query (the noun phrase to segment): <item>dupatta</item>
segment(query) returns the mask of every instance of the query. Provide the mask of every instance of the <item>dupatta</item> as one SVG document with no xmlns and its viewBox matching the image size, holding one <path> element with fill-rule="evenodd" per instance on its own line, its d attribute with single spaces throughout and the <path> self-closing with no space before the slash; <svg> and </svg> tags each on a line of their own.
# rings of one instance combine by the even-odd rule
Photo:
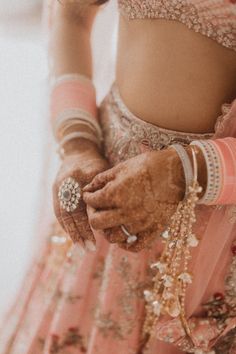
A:
<svg viewBox="0 0 236 354">
<path fill-rule="evenodd" d="M 186 313 L 189 319 L 189 324 L 193 329 L 194 345 L 207 351 L 214 346 L 218 353 L 224 354 L 226 346 L 230 354 L 236 353 L 233 348 L 236 341 L 236 331 L 232 332 L 236 326 L 236 256 L 232 250 L 236 241 L 236 204 L 230 205 L 217 205 L 211 206 L 199 205 L 196 210 L 196 216 L 201 225 L 196 232 L 201 239 L 200 245 L 195 251 L 195 260 L 192 270 L 194 274 L 194 281 L 189 287 L 186 300 Z M 97 104 L 99 105 L 109 89 L 115 77 L 116 46 L 117 42 L 118 16 L 117 1 L 112 0 L 101 6 L 94 25 L 92 35 L 93 69 L 93 79 L 97 94 Z M 215 126 L 215 132 L 212 139 L 228 137 L 234 137 L 236 142 L 236 99 L 229 103 L 224 103 L 221 107 L 221 114 L 217 119 Z M 176 319 L 160 321 L 156 329 L 156 338 L 162 341 L 168 341 L 168 331 L 172 328 L 175 335 L 174 344 L 183 350 L 191 350 L 191 344 L 184 334 L 180 321 Z M 227 310 L 220 316 L 218 322 L 214 317 L 207 319 L 198 303 L 205 304 L 209 311 L 217 311 L 218 306 L 227 306 L 229 302 L 235 311 L 226 315 Z M 226 293 L 225 298 L 215 301 L 210 289 L 215 286 L 214 274 L 219 274 L 223 284 L 219 288 L 219 294 Z M 50 28 L 54 0 L 45 1 L 44 21 L 48 23 L 44 28 Z M 226 317 L 226 321 L 221 319 Z"/>
<path fill-rule="evenodd" d="M 187 292 L 186 301 L 186 312 L 189 326 L 193 335 L 191 339 L 187 337 L 183 329 L 180 319 L 177 318 L 168 320 L 164 319 L 157 324 L 156 331 L 156 338 L 162 341 L 169 342 L 169 333 L 172 333 L 171 343 L 183 350 L 190 353 L 201 353 L 236 354 L 236 204 L 229 205 L 216 205 L 210 206 L 198 205 L 196 209 L 196 215 L 198 226 L 195 233 L 200 237 L 201 241 L 197 249 L 192 252 L 195 259 L 191 271 L 194 275 L 194 279 Z M 231 137 L 235 138 L 236 145 L 236 99 L 231 103 L 224 103 L 221 107 L 222 113 L 218 118 L 215 125 L 215 133 L 212 139 Z M 212 293 L 212 289 L 218 288 L 218 293 Z M 202 351 L 197 352 L 195 348 L 201 348 Z M 219 284 L 216 282 L 220 280 Z"/>
</svg>

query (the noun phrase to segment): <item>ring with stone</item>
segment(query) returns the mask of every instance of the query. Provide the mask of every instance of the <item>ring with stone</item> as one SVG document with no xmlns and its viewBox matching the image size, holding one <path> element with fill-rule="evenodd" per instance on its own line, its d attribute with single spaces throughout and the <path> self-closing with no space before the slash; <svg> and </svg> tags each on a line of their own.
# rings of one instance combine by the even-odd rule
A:
<svg viewBox="0 0 236 354">
<path fill-rule="evenodd" d="M 132 244 L 137 241 L 138 237 L 136 235 L 132 234 L 129 233 L 127 229 L 126 229 L 124 225 L 121 225 L 121 228 L 124 233 L 127 237 L 126 243 L 127 242 L 128 244 Z"/>
<path fill-rule="evenodd" d="M 82 196 L 82 193 L 81 188 L 79 184 L 74 178 L 70 177 L 63 181 L 59 188 L 58 197 L 60 202 L 60 206 L 65 210 L 68 212 L 73 212 L 77 207 Z"/>
</svg>

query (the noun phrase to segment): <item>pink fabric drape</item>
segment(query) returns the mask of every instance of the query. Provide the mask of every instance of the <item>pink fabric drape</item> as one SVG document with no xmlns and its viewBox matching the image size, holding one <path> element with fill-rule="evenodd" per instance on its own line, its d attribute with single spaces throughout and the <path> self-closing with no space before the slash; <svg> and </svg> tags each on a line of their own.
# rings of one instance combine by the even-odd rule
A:
<svg viewBox="0 0 236 354">
<path fill-rule="evenodd" d="M 227 321 L 227 326 L 220 331 L 217 325 L 217 321 L 213 320 L 209 323 L 204 322 L 204 317 L 201 318 L 202 309 L 200 304 L 206 303 L 213 295 L 218 293 L 223 294 L 227 289 L 227 285 L 224 278 L 235 254 L 236 226 L 236 205 L 231 202 L 229 205 L 217 205 L 208 207 L 203 205 L 197 207 L 197 222 L 195 228 L 196 233 L 201 239 L 200 245 L 193 251 L 193 257 L 194 261 L 191 265 L 191 272 L 194 276 L 193 283 L 188 287 L 186 302 L 186 311 L 190 326 L 194 324 L 193 335 L 196 347 L 200 344 L 208 351 L 215 343 L 220 341 L 228 332 L 236 327 L 236 316 L 234 316 Z M 215 127 L 215 133 L 212 139 L 215 141 L 223 141 L 229 137 L 233 138 L 236 145 L 236 99 L 230 104 L 222 104 L 222 114 L 217 120 Z M 185 340 L 185 336 L 182 332 L 182 328 L 179 320 L 172 319 L 158 323 L 157 330 L 157 338 L 161 340 L 165 340 L 168 332 L 172 329 L 176 334 L 175 341 L 175 345 L 182 347 Z M 233 280 L 235 284 L 231 286 L 236 288 L 236 279 L 234 274 Z M 236 354 L 236 348 L 231 350 L 230 354 Z M 236 304 L 236 298 L 234 298 L 234 307 Z M 236 174 L 235 177 L 235 185 L 236 183 Z"/>
<path fill-rule="evenodd" d="M 0 332 L 0 354 L 47 354 L 51 353 L 76 354 L 86 352 L 82 334 L 90 330 L 90 314 L 95 311 L 99 300 L 106 311 L 107 318 L 99 318 L 96 326 L 92 328 L 87 354 L 119 353 L 134 354 L 133 348 L 138 339 L 143 317 L 143 311 L 139 301 L 129 302 L 135 288 L 136 276 L 144 277 L 146 270 L 146 264 L 149 259 L 149 253 L 145 251 L 141 254 L 129 255 L 129 263 L 123 251 L 117 249 L 104 241 L 101 234 L 95 232 L 99 251 L 89 256 L 84 264 L 67 242 L 53 245 L 50 236 L 64 236 L 52 217 L 52 225 L 48 224 L 39 234 L 43 247 L 36 254 L 16 302 L 7 315 Z M 225 292 L 225 277 L 232 264 L 234 245 L 236 238 L 236 204 L 229 205 L 207 206 L 202 205 L 197 208 L 197 218 L 196 233 L 201 239 L 199 247 L 194 249 L 191 270 L 194 275 L 194 280 L 187 292 L 187 306 L 186 311 L 190 324 L 195 326 L 193 333 L 196 345 L 200 345 L 208 350 L 236 326 L 236 314 L 227 320 L 227 325 L 219 329 L 215 320 L 206 323 L 201 304 L 206 303 L 213 294 Z M 94 40 L 95 62 L 95 81 L 100 102 L 114 76 L 115 51 L 111 53 L 116 37 L 117 16 L 114 18 L 114 4 L 104 7 L 104 16 L 97 20 L 99 27 L 95 27 Z M 183 352 L 178 347 L 183 348 L 185 337 L 178 319 L 166 321 L 159 321 L 156 331 L 156 338 L 148 354 L 178 354 Z M 236 140 L 236 99 L 230 104 L 223 104 L 222 109 L 222 116 L 218 118 L 215 128 L 214 140 L 232 136 Z M 108 315 L 113 310 L 117 318 L 121 317 L 118 307 L 126 299 L 129 305 L 125 308 L 128 314 L 137 326 L 127 340 L 123 339 L 121 330 Z M 100 331 L 104 334 L 106 330 L 114 335 L 105 340 L 96 334 Z M 79 318 L 83 323 L 83 333 L 78 332 L 78 328 L 74 324 Z M 59 341 L 64 334 L 65 349 L 57 350 Z M 87 294 L 100 294 L 95 299 L 87 296 L 85 301 L 80 303 L 81 298 Z M 174 344 L 165 343 L 171 331 Z M 109 284 L 113 286 L 113 290 L 117 297 L 113 297 L 113 292 L 106 292 Z M 133 278 L 129 278 L 128 267 L 132 267 Z M 126 331 L 131 331 L 130 323 L 125 323 Z M 227 354 L 236 354 L 233 346 Z M 111 48 L 102 51 L 104 44 Z M 106 30 L 111 23 L 111 31 Z"/>
</svg>

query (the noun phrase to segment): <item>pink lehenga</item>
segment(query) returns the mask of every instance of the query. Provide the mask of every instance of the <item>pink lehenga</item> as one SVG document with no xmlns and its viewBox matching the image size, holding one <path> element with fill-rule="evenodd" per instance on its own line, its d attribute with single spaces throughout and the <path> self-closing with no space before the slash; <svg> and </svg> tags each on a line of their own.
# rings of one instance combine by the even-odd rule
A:
<svg viewBox="0 0 236 354">
<path fill-rule="evenodd" d="M 81 258 L 74 247 L 55 221 L 48 233 L 44 235 L 45 242 L 39 253 L 32 263 L 16 302 L 3 322 L 0 337 L 0 354 L 78 354 L 82 353 L 93 354 L 136 354 L 140 345 L 141 333 L 145 314 L 143 290 L 149 285 L 152 277 L 149 266 L 158 256 L 163 246 L 159 238 L 149 248 L 136 254 L 122 250 L 116 245 L 109 244 L 103 237 L 102 232 L 95 232 L 97 243 L 97 251 Z M 197 205 L 197 221 L 194 227 L 196 234 L 201 238 L 200 245 L 193 254 L 190 271 L 194 274 L 194 280 L 187 292 L 186 312 L 196 340 L 203 353 L 209 352 L 211 347 L 211 353 L 228 354 L 236 354 L 236 206 L 213 206 Z M 222 115 L 217 118 L 214 134 L 191 134 L 164 129 L 141 120 L 130 112 L 120 97 L 115 81 L 100 106 L 100 120 L 105 139 L 104 153 L 112 165 L 148 150 L 161 150 L 175 141 L 184 145 L 195 139 L 203 139 L 233 135 L 236 136 L 236 102 L 222 105 Z M 188 341 L 178 320 L 170 319 L 158 323 L 156 334 L 145 354 L 175 354 L 185 352 L 195 352 Z"/>
<path fill-rule="evenodd" d="M 97 247 L 96 253 L 88 253 L 82 259 L 54 218 L 50 225 L 42 214 L 43 225 L 40 225 L 40 245 L 32 261 L 15 303 L 5 317 L 0 329 L 0 354 L 111 354 L 139 354 L 142 327 L 145 316 L 145 303 L 143 291 L 150 285 L 152 277 L 149 265 L 157 258 L 162 249 L 162 243 L 159 238 L 147 249 L 136 254 L 128 252 L 108 243 L 100 232 L 95 232 Z M 186 352 L 199 353 L 236 354 L 236 205 L 198 205 L 196 210 L 197 220 L 194 226 L 195 233 L 201 239 L 199 247 L 193 251 L 190 270 L 194 275 L 193 282 L 187 291 L 186 313 L 194 338 L 195 345 L 203 351 L 196 351 L 188 340 L 178 319 L 166 319 L 158 323 L 155 337 L 143 354 L 176 354 Z M 231 136 L 236 138 L 236 100 L 222 105 L 222 114 L 216 119 L 215 130 L 212 134 L 191 134 L 164 129 L 144 121 L 130 112 L 121 98 L 115 80 L 100 106 L 99 115 L 104 137 L 104 154 L 112 165 L 148 150 L 161 150 L 175 142 L 185 145 L 196 139 L 217 138 Z M 134 11 L 142 9 L 140 1 L 138 7 L 129 8 Z M 100 76 L 106 76 L 105 64 Z M 210 1 L 197 1 L 205 6 Z"/>
</svg>

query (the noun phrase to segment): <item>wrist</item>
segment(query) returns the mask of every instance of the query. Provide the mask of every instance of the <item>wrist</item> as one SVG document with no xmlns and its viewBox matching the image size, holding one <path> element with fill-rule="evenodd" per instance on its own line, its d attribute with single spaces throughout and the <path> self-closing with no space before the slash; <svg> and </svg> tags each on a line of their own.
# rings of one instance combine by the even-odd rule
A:
<svg viewBox="0 0 236 354">
<path fill-rule="evenodd" d="M 207 168 L 204 155 L 203 154 L 200 148 L 196 146 L 197 153 L 196 155 L 197 161 L 198 177 L 197 179 L 199 184 L 202 188 L 203 189 L 201 193 L 199 193 L 199 199 L 202 198 L 202 197 L 205 193 L 207 185 Z M 192 154 L 191 149 L 193 149 L 189 146 L 186 146 L 185 149 L 191 161 L 192 161 Z"/>
<path fill-rule="evenodd" d="M 184 196 L 185 196 L 186 184 L 185 176 L 183 167 L 182 162 L 176 151 L 173 149 L 168 149 L 172 155 L 171 171 L 170 171 L 172 174 L 172 180 L 174 180 L 176 184 L 179 188 L 179 200 L 183 200 Z"/>
<path fill-rule="evenodd" d="M 157 174 L 158 178 L 153 178 L 153 189 L 159 191 L 160 188 L 164 191 L 165 201 L 172 202 L 178 202 L 184 199 L 186 186 L 184 171 L 183 168 L 182 163 L 176 151 L 172 148 L 168 147 L 168 148 L 158 151 L 153 151 L 149 153 L 153 156 L 151 163 L 153 167 L 153 176 L 157 175 L 156 174 L 156 166 L 158 166 Z M 156 199 L 159 200 L 159 194 Z M 159 184 L 163 182 L 163 186 Z"/>
<path fill-rule="evenodd" d="M 87 139 L 83 138 L 77 138 L 79 139 L 74 139 L 70 140 L 63 145 L 63 152 L 62 157 L 66 157 L 71 155 L 75 155 L 87 153 L 93 153 L 96 155 L 101 155 L 101 152 L 98 147 L 95 143 Z"/>
</svg>

